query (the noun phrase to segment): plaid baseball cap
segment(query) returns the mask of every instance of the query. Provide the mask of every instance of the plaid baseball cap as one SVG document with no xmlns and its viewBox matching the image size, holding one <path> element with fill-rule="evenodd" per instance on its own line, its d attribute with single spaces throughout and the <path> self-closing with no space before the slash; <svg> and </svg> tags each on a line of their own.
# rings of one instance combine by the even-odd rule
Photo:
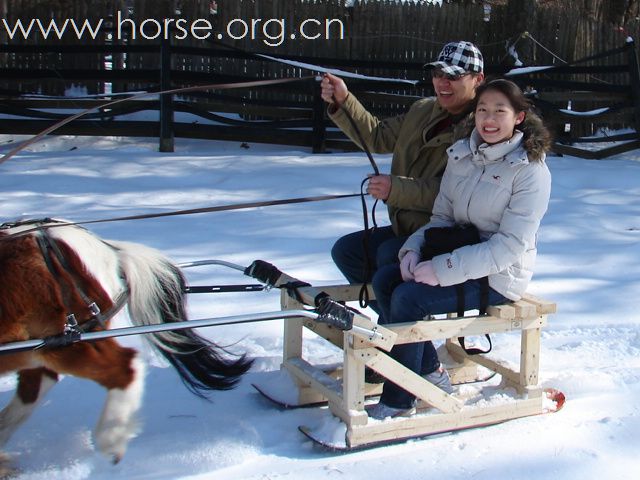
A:
<svg viewBox="0 0 640 480">
<path fill-rule="evenodd" d="M 483 71 L 483 57 L 479 49 L 472 43 L 465 41 L 459 41 L 457 42 L 451 42 L 446 44 L 441 51 L 436 61 L 425 64 L 423 68 L 439 68 L 445 73 L 451 75 L 462 74 L 471 72 L 475 73 L 479 73 Z"/>
</svg>

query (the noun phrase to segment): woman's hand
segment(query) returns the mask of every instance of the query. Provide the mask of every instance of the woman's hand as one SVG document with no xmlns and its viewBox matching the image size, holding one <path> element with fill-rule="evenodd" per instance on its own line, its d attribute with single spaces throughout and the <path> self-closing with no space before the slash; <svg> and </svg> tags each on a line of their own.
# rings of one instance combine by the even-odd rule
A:
<svg viewBox="0 0 640 480">
<path fill-rule="evenodd" d="M 413 274 L 415 282 L 427 284 L 433 286 L 439 285 L 439 281 L 436 275 L 434 270 L 432 261 L 427 261 L 421 262 L 413 269 Z"/>
<path fill-rule="evenodd" d="M 417 264 L 419 263 L 420 257 L 418 253 L 414 251 L 408 251 L 401 260 L 400 265 L 401 276 L 404 281 L 409 281 L 414 280 L 414 276 L 413 272 Z"/>
</svg>

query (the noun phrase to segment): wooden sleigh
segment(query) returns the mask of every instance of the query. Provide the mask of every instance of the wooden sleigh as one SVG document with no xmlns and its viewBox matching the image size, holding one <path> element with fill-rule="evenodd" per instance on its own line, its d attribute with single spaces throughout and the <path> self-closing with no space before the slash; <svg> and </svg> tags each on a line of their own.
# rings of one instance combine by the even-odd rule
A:
<svg viewBox="0 0 640 480">
<path fill-rule="evenodd" d="M 255 388 L 271 400 L 288 407 L 313 406 L 328 406 L 328 410 L 342 422 L 326 419 L 315 425 L 299 426 L 302 432 L 317 443 L 333 449 L 348 450 L 411 438 L 493 424 L 516 418 L 558 411 L 564 403 L 564 395 L 556 390 L 542 388 L 539 384 L 539 373 L 541 329 L 546 325 L 548 315 L 557 311 L 554 303 L 527 294 L 522 300 L 506 305 L 490 307 L 486 315 L 457 318 L 452 313 L 443 319 L 379 326 L 359 312 L 354 311 L 353 330 L 343 331 L 307 318 L 290 319 L 285 322 L 284 331 L 283 362 L 277 379 L 267 377 L 254 384 Z M 439 353 L 441 358 L 448 356 L 455 363 L 446 365 L 454 384 L 476 379 L 479 367 L 502 377 L 500 385 L 487 388 L 499 393 L 497 402 L 466 400 L 458 393 L 449 395 L 386 355 L 394 344 L 420 342 L 427 340 L 446 340 Z M 367 397 L 381 394 L 381 385 L 365 383 L 365 366 L 400 385 L 418 398 L 417 414 L 380 421 L 369 418 L 365 409 Z M 521 348 L 519 367 L 486 355 L 468 355 L 456 341 L 460 337 L 502 333 L 520 330 Z M 303 287 L 294 291 L 282 290 L 281 305 L 283 310 L 298 310 L 313 305 L 319 293 L 323 292 L 336 302 L 347 302 L 356 300 L 360 286 L 343 286 Z M 313 364 L 303 358 L 303 333 L 306 328 L 342 349 L 342 364 L 331 368 Z M 294 280 L 284 275 L 278 283 Z M 326 428 L 332 421 L 336 428 Z"/>
</svg>

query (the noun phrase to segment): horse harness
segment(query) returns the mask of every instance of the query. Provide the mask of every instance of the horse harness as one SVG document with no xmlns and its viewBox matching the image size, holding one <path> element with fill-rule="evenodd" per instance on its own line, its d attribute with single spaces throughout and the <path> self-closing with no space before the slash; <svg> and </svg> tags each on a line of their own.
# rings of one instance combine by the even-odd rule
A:
<svg viewBox="0 0 640 480">
<path fill-rule="evenodd" d="M 62 296 L 67 312 L 66 322 L 63 333 L 47 338 L 46 347 L 61 347 L 79 341 L 82 334 L 100 327 L 106 329 L 107 322 L 117 314 L 128 301 L 130 292 L 128 286 L 119 294 L 108 311 L 102 312 L 96 302 L 90 298 L 78 283 L 74 281 L 73 288 L 87 306 L 92 315 L 81 325 L 64 297 Z M 73 271 L 55 240 L 50 236 L 46 224 L 52 219 L 29 221 L 37 225 L 36 240 L 41 252 L 47 268 L 62 290 L 65 288 L 54 266 L 54 258 L 72 280 L 74 276 Z"/>
</svg>

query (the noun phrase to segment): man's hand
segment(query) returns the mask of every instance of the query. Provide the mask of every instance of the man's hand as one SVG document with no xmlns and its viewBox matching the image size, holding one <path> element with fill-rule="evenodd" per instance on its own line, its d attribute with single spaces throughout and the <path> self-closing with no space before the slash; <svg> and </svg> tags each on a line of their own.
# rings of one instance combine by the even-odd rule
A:
<svg viewBox="0 0 640 480">
<path fill-rule="evenodd" d="M 369 175 L 369 180 L 367 188 L 367 192 L 373 197 L 379 200 L 386 201 L 390 195 L 391 187 L 391 175 Z"/>
<path fill-rule="evenodd" d="M 419 263 L 420 257 L 418 253 L 414 251 L 408 251 L 403 257 L 400 263 L 400 268 L 402 279 L 405 281 L 409 281 L 414 280 L 414 270 L 417 264 Z"/>
<path fill-rule="evenodd" d="M 349 93 L 349 92 L 345 83 L 342 79 L 329 73 L 325 73 L 321 82 L 321 95 L 322 99 L 329 103 L 333 103 L 342 104 L 346 99 Z"/>
</svg>

